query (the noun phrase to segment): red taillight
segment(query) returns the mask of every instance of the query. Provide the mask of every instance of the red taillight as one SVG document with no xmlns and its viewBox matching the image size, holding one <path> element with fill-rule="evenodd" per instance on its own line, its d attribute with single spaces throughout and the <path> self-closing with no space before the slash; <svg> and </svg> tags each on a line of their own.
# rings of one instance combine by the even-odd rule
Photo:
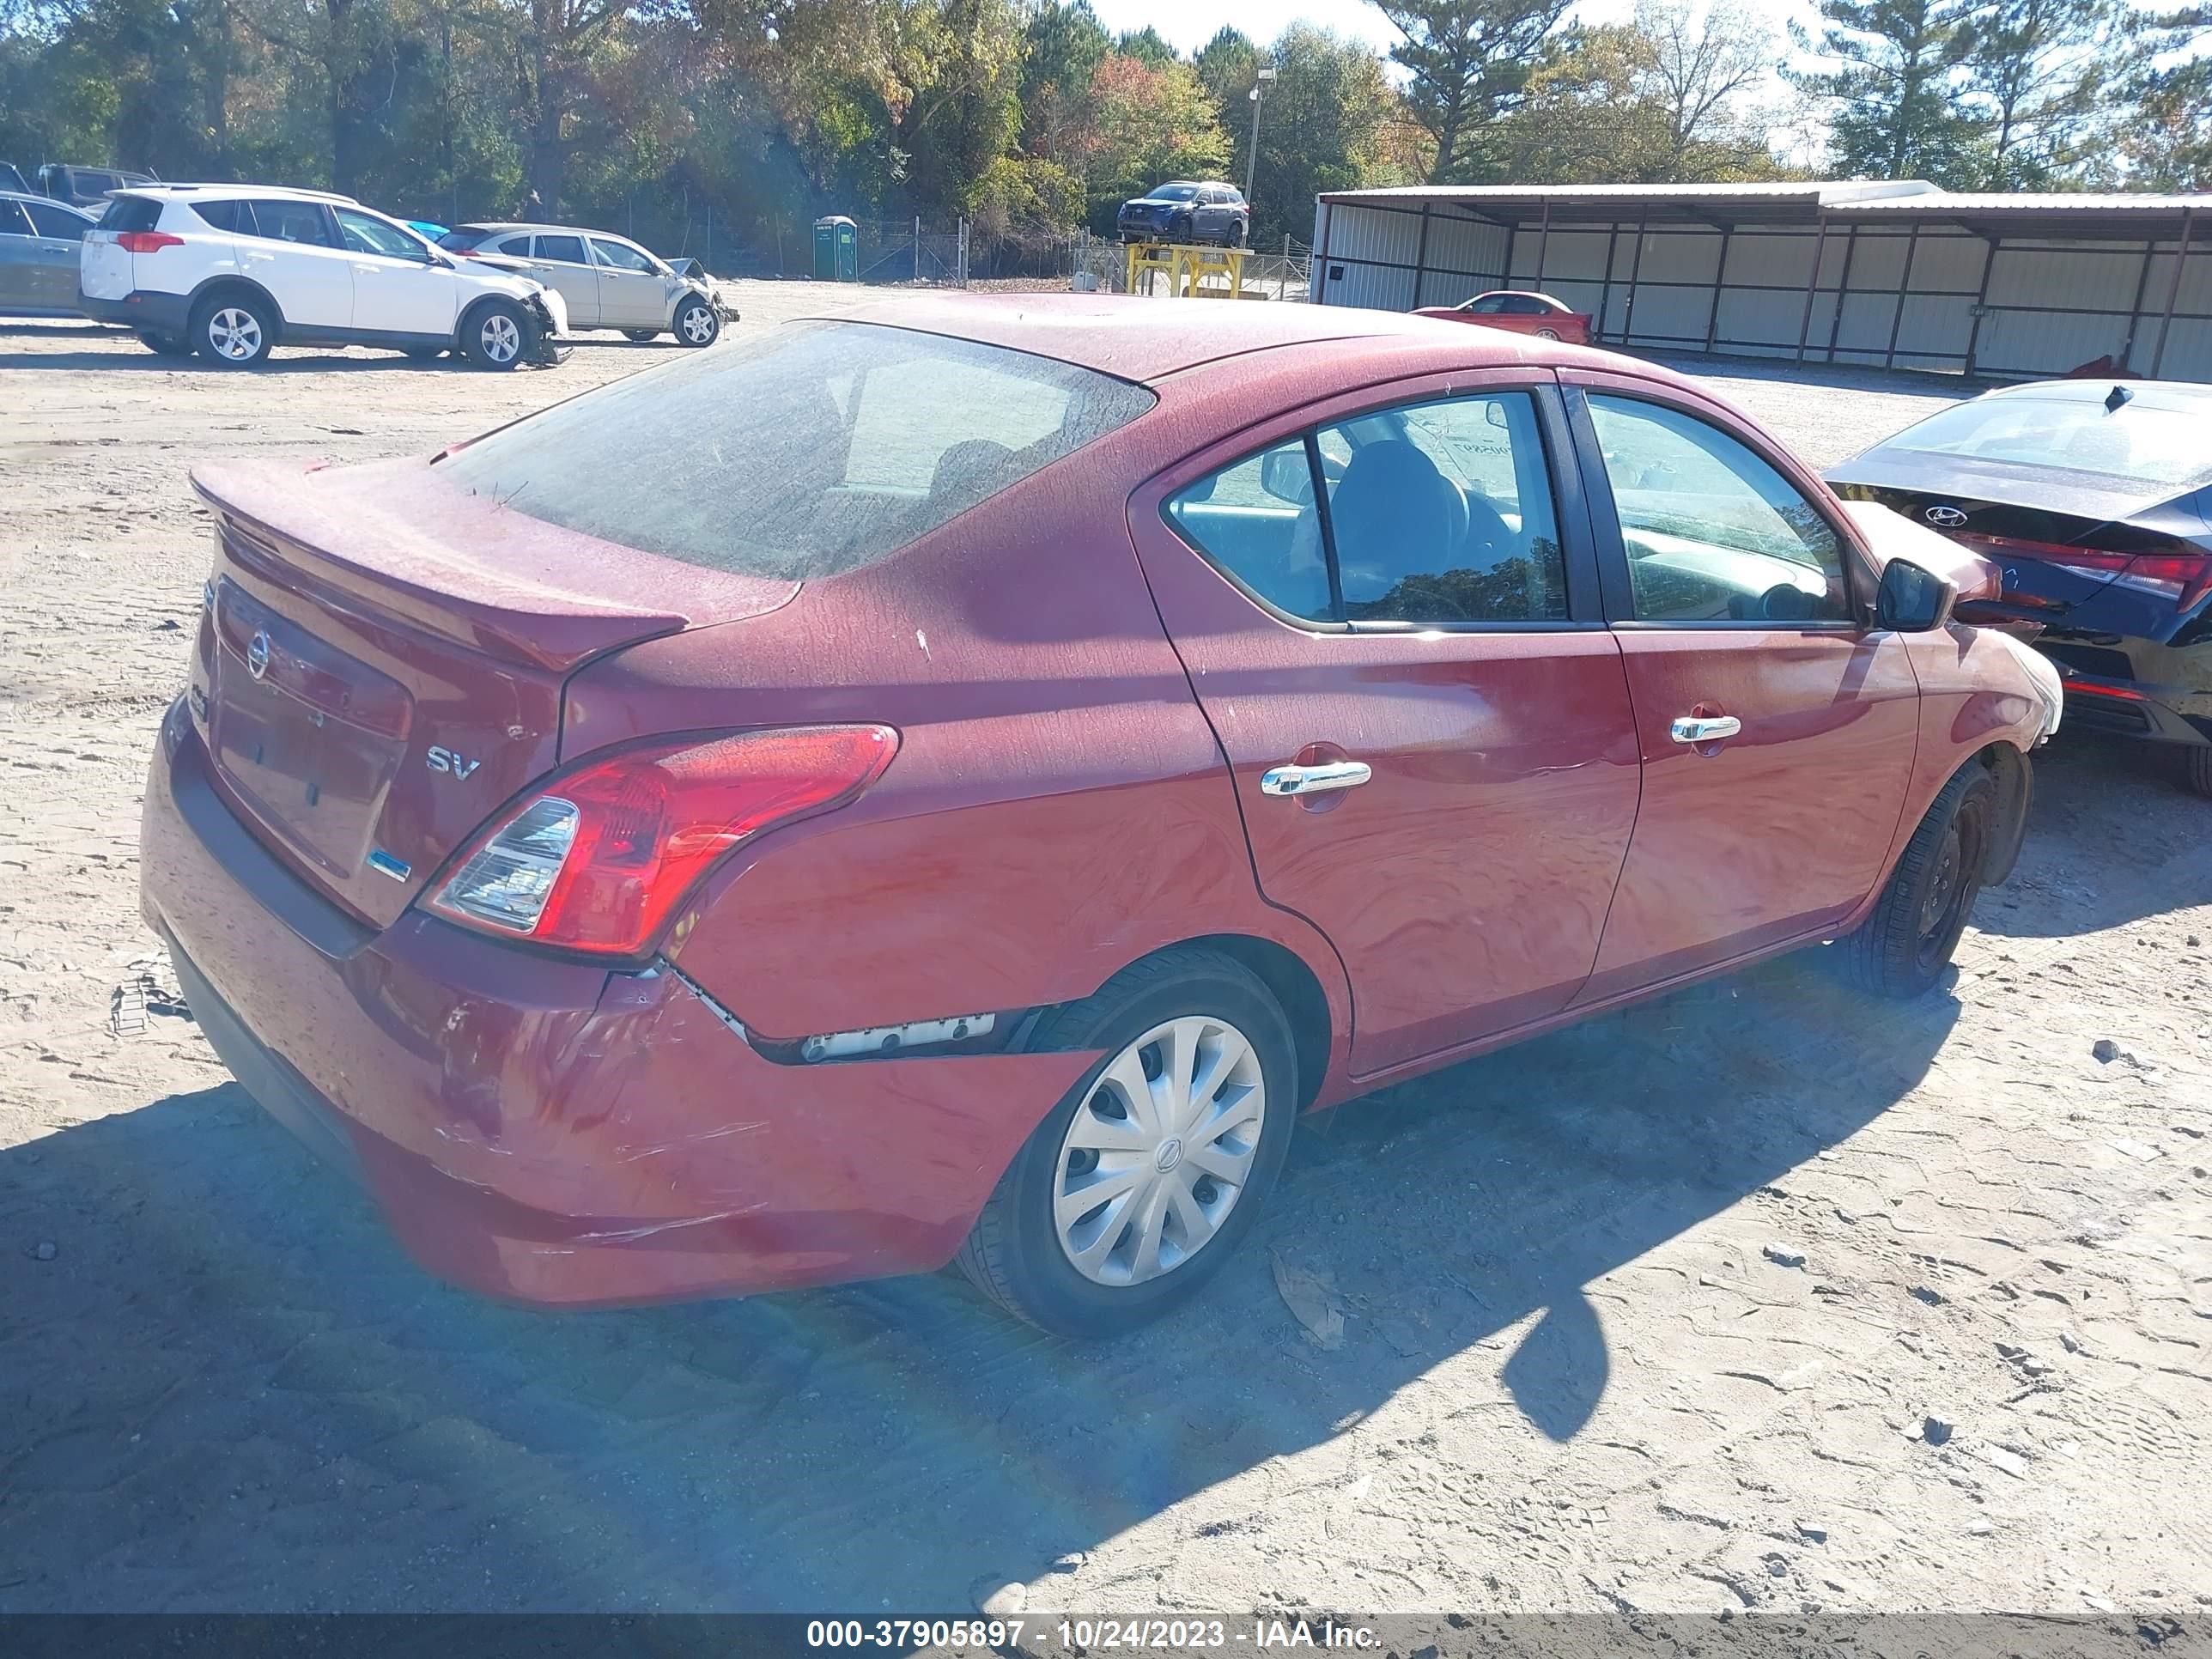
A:
<svg viewBox="0 0 2212 1659">
<path fill-rule="evenodd" d="M 481 830 L 428 902 L 435 913 L 464 925 L 574 951 L 625 957 L 645 954 L 709 866 L 751 834 L 850 799 L 878 778 L 896 752 L 897 733 L 882 726 L 859 726 L 765 731 L 653 744 L 586 761 L 544 787 Z"/>
<path fill-rule="evenodd" d="M 158 231 L 125 231 L 117 234 L 117 245 L 125 251 L 134 254 L 151 254 L 163 248 L 184 245 L 183 238 L 172 234 Z"/>
<path fill-rule="evenodd" d="M 1953 538 L 2000 558 L 2008 555 L 2029 556 L 2087 576 L 2113 579 L 2174 600 L 2180 610 L 2188 611 L 2212 592 L 2212 555 L 2196 551 L 2146 554 L 2110 551 L 1960 531 Z"/>
</svg>

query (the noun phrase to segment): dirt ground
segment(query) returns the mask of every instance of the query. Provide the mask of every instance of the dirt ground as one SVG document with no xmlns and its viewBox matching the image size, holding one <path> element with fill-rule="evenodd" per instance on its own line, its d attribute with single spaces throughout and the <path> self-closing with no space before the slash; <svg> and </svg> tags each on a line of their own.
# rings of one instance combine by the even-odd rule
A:
<svg viewBox="0 0 2212 1659">
<path fill-rule="evenodd" d="M 376 354 L 290 354 L 251 378 L 178 365 L 88 325 L 0 324 L 0 1610 L 956 1609 L 998 1583 L 1024 1583 L 1031 1609 L 1965 1609 L 2189 1614 L 2212 1606 L 2212 812 L 2150 759 L 2063 738 L 2040 762 L 2033 828 L 2017 874 L 1983 898 L 1949 992 L 1903 1010 L 1856 999 L 1804 959 L 1785 960 L 1402 1086 L 1308 1123 L 1255 1243 L 1192 1311 L 1116 1346 L 1071 1347 L 1010 1324 L 946 1276 L 733 1304 L 553 1317 L 488 1304 L 429 1282 L 402 1257 L 359 1198 L 259 1115 L 173 1006 L 114 994 L 155 961 L 136 905 L 137 804 L 158 713 L 180 684 L 210 551 L 186 469 L 209 455 L 374 457 L 424 450 L 675 351 L 595 339 L 558 371 L 489 377 Z M 1696 366 L 1821 464 L 1958 392 L 1940 382 Z M 746 328 L 819 300 L 805 285 L 739 285 Z M 1307 1291 L 1323 1343 L 1291 1311 L 1278 1278 Z"/>
</svg>

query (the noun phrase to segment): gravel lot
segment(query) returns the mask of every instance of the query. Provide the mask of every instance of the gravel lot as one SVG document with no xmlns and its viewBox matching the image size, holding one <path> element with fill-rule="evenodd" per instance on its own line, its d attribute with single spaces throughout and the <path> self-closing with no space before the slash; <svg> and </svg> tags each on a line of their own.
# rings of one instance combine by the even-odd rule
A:
<svg viewBox="0 0 2212 1659">
<path fill-rule="evenodd" d="M 2013 881 L 1984 896 L 1951 993 L 1903 1011 L 1854 999 L 1805 960 L 1784 960 L 1383 1093 L 1306 1127 L 1266 1225 L 1194 1311 L 1116 1347 L 1071 1348 L 1007 1324 L 947 1276 L 712 1306 L 554 1317 L 483 1304 L 424 1279 L 360 1200 L 258 1114 L 173 1006 L 110 1024 L 115 988 L 161 967 L 136 908 L 137 801 L 157 714 L 180 682 L 209 554 L 186 468 L 220 453 L 366 458 L 422 450 L 672 355 L 607 337 L 556 372 L 484 377 L 381 355 L 289 353 L 251 379 L 174 364 L 90 326 L 0 326 L 0 1610 L 962 1608 L 982 1583 L 1026 1583 L 1031 1608 L 2011 1610 L 2182 1614 L 2212 1607 L 2212 812 L 2148 760 L 2063 742 L 2041 762 L 2033 832 Z M 1822 465 L 1957 393 L 1948 382 L 1692 364 Z M 1276 1286 L 1283 1269 L 1313 1274 L 1343 1331 L 1333 1347 L 1310 1337 Z M 737 285 L 748 329 L 817 300 L 805 285 Z"/>
</svg>

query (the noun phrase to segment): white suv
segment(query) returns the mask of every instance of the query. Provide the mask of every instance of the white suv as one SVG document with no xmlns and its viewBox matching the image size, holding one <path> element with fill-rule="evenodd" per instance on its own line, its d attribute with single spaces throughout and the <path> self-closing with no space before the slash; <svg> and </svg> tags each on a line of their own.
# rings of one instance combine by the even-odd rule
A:
<svg viewBox="0 0 2212 1659">
<path fill-rule="evenodd" d="M 263 185 L 147 185 L 111 193 L 103 217 L 84 237 L 80 265 L 79 306 L 87 316 L 132 328 L 152 349 L 167 354 L 198 353 L 219 366 L 260 365 L 276 344 L 359 344 L 395 349 L 426 359 L 451 349 L 484 368 L 511 369 L 526 362 L 555 363 L 567 353 L 554 342 L 568 326 L 561 295 L 525 276 L 461 264 L 404 226 L 339 195 Z"/>
</svg>

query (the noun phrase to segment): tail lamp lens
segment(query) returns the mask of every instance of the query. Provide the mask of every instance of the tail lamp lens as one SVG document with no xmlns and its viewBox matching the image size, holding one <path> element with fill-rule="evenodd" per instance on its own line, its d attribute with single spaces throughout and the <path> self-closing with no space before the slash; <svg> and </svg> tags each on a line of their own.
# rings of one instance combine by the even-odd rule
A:
<svg viewBox="0 0 2212 1659">
<path fill-rule="evenodd" d="M 625 957 L 643 955 L 709 868 L 744 839 L 766 829 L 848 801 L 875 781 L 896 752 L 897 735 L 884 726 L 860 726 L 754 732 L 633 748 L 581 763 L 484 828 L 428 902 L 433 912 L 463 925 L 578 951 Z"/>
<path fill-rule="evenodd" d="M 177 235 L 161 231 L 126 231 L 117 234 L 116 243 L 122 250 L 135 255 L 150 254 L 167 247 L 184 245 L 183 239 Z"/>
</svg>

